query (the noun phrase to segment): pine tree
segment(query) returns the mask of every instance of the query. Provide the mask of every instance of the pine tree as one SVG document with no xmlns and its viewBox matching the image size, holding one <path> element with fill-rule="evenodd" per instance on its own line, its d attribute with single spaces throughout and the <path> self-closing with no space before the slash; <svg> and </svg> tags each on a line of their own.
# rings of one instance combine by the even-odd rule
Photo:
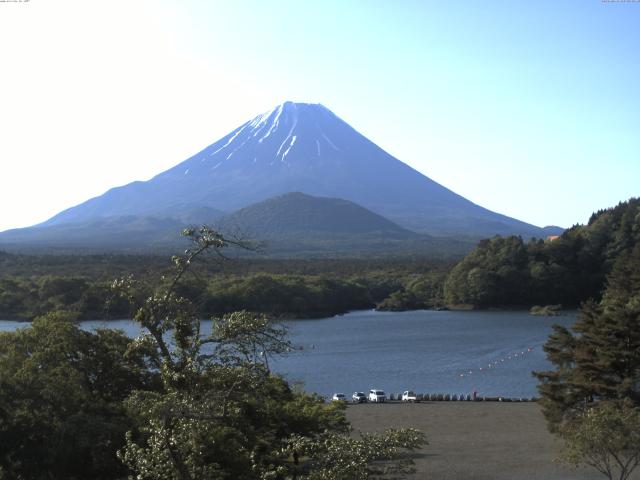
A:
<svg viewBox="0 0 640 480">
<path fill-rule="evenodd" d="M 542 383 L 539 387 L 544 413 L 552 430 L 556 430 L 561 424 L 581 414 L 592 400 L 628 400 L 640 407 L 640 243 L 632 252 L 619 258 L 608 278 L 607 288 L 600 303 L 588 302 L 582 306 L 578 319 L 571 330 L 557 326 L 544 347 L 549 359 L 556 366 L 555 370 L 534 373 Z"/>
</svg>

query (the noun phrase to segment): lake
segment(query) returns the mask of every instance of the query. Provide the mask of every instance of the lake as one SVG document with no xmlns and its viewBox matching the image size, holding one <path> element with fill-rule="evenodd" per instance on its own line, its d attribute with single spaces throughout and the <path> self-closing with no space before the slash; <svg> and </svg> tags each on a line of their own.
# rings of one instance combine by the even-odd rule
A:
<svg viewBox="0 0 640 480">
<path fill-rule="evenodd" d="M 306 390 L 329 396 L 336 392 L 350 393 L 375 388 L 395 393 L 408 389 L 421 393 L 470 393 L 474 390 L 485 396 L 531 397 L 537 395 L 536 380 L 530 373 L 534 370 L 544 370 L 550 367 L 542 348 L 555 322 L 569 327 L 575 320 L 575 312 L 552 318 L 530 316 L 528 312 L 426 311 L 394 312 L 359 311 L 324 319 L 286 321 L 292 342 L 299 349 L 284 357 L 271 360 L 271 367 L 292 382 L 301 382 Z M 107 322 L 95 321 L 81 322 L 82 327 L 88 329 L 107 326 L 121 329 L 131 336 L 139 334 L 139 327 L 128 319 Z M 0 321 L 0 331 L 24 327 L 29 323 Z M 210 331 L 211 321 L 203 321 L 203 332 Z"/>
</svg>

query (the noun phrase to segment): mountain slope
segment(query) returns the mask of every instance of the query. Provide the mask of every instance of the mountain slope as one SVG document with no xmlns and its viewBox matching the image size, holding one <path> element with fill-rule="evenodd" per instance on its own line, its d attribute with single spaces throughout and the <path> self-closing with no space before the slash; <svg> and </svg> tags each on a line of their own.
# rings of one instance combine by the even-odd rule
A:
<svg viewBox="0 0 640 480">
<path fill-rule="evenodd" d="M 179 234 L 186 224 L 178 219 L 131 215 L 119 217 L 99 218 L 86 221 L 9 230 L 0 234 L 0 248 L 12 251 L 29 252 L 33 251 L 59 253 L 91 253 L 109 251 L 120 251 L 153 253 L 154 250 L 163 251 L 170 245 L 177 246 L 179 239 Z"/>
<path fill-rule="evenodd" d="M 295 192 L 272 198 L 246 207 L 210 223 L 228 236 L 260 244 L 260 254 L 279 257 L 323 257 L 375 255 L 421 255 L 459 257 L 471 250 L 473 243 L 451 239 L 436 238 L 411 232 L 352 202 L 340 199 L 315 197 Z M 184 211 L 181 219 L 144 216 L 109 217 L 87 221 L 18 229 L 0 234 L 0 247 L 10 250 L 23 252 L 82 253 L 112 252 L 147 253 L 166 253 L 186 246 L 185 240 L 178 233 L 187 225 L 197 226 L 200 222 L 187 220 L 198 217 L 199 212 L 210 216 L 216 212 L 198 210 L 188 215 Z"/>
<path fill-rule="evenodd" d="M 180 240 L 180 232 L 185 226 L 192 225 L 212 224 L 225 214 L 221 211 L 208 207 L 185 204 L 178 204 L 157 215 L 129 215 L 102 217 L 91 217 L 87 219 L 62 223 L 47 223 L 36 226 L 5 231 L 0 233 L 0 248 L 16 251 L 43 251 L 73 253 L 79 250 L 86 252 L 119 251 L 142 252 L 152 250 L 163 250 L 183 244 Z"/>
<path fill-rule="evenodd" d="M 526 236 L 544 236 L 540 228 L 487 210 L 463 198 L 396 159 L 370 141 L 322 105 L 287 102 L 242 125 L 221 139 L 185 161 L 146 182 L 136 182 L 110 190 L 104 194 L 62 212 L 43 224 L 49 226 L 80 222 L 107 217 L 152 215 L 159 216 L 184 204 L 231 211 L 268 198 L 294 191 L 303 192 L 310 195 L 341 198 L 351 201 L 386 217 L 404 227 L 436 235 L 489 236 L 496 234 L 518 234 Z"/>
</svg>

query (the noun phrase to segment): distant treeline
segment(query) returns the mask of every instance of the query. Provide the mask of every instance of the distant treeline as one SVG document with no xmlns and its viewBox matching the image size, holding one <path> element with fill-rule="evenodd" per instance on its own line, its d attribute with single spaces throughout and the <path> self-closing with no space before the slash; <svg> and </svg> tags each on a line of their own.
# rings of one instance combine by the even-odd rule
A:
<svg viewBox="0 0 640 480">
<path fill-rule="evenodd" d="M 596 212 L 591 217 L 587 225 L 573 227 L 554 240 L 533 240 L 526 243 L 519 237 L 497 237 L 481 241 L 475 250 L 453 268 L 444 284 L 444 301 L 450 305 L 466 304 L 479 308 L 502 306 L 531 306 L 537 304 L 560 304 L 573 307 L 590 298 L 597 299 L 601 297 L 606 277 L 617 259 L 631 252 L 640 239 L 640 199 L 632 199 L 613 208 Z"/>
<path fill-rule="evenodd" d="M 589 298 L 599 300 L 608 274 L 617 258 L 630 252 L 640 239 L 640 200 L 632 199 L 613 208 L 594 213 L 586 226 L 576 225 L 557 238 L 525 241 L 519 237 L 498 237 L 482 240 L 470 254 L 456 265 L 450 260 L 415 257 L 356 259 L 286 259 L 243 258 L 205 262 L 192 270 L 181 286 L 181 293 L 195 304 L 203 318 L 219 315 L 243 309 L 281 317 L 306 318 L 328 316 L 357 309 L 405 310 L 465 305 L 477 308 L 500 307 L 530 307 L 534 305 L 562 304 L 566 307 L 575 307 Z M 126 272 L 157 287 L 150 279 L 160 278 L 171 267 L 165 257 L 136 255 L 42 256 L 17 255 L 0 252 L 0 319 L 30 319 L 54 310 L 66 310 L 81 319 L 127 318 L 130 314 L 125 303 L 112 299 L 111 282 Z"/>
<path fill-rule="evenodd" d="M 328 316 L 353 310 L 378 307 L 384 309 L 428 308 L 442 305 L 442 288 L 445 277 L 451 266 L 449 262 L 418 258 L 406 259 L 390 260 L 252 260 L 212 261 L 198 266 L 181 284 L 179 293 L 192 301 L 203 318 L 220 315 L 242 309 L 269 314 L 274 317 L 305 318 Z M 152 284 L 150 278 L 158 278 L 170 267 L 165 258 L 139 256 L 37 257 L 0 254 L 0 264 L 3 274 L 0 278 L 0 319 L 30 319 L 50 311 L 65 310 L 80 319 L 102 319 L 125 318 L 130 315 L 128 304 L 112 295 L 111 282 L 128 270 L 136 272 L 133 276 Z"/>
</svg>

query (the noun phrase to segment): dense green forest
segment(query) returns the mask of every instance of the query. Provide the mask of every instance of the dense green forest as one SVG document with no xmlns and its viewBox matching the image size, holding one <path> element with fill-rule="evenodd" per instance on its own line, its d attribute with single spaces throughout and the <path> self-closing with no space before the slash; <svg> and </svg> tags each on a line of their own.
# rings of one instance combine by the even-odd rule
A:
<svg viewBox="0 0 640 480">
<path fill-rule="evenodd" d="M 553 368 L 533 374 L 539 379 L 540 403 L 550 430 L 561 438 L 564 443 L 560 459 L 575 466 L 588 465 L 610 479 L 631 479 L 634 471 L 640 464 L 640 243 L 632 251 L 620 254 L 606 280 L 604 292 L 600 301 L 591 300 L 583 303 L 576 322 L 570 328 L 557 324 L 543 348 Z"/>
<path fill-rule="evenodd" d="M 222 258 L 197 266 L 181 284 L 181 294 L 194 303 L 202 317 L 221 315 L 241 309 L 259 312 L 282 318 L 308 318 L 332 315 L 358 309 L 402 310 L 467 305 L 477 308 L 500 307 L 529 307 L 539 304 L 560 304 L 572 308 L 589 298 L 600 299 L 606 276 L 617 258 L 630 251 L 640 238 L 640 200 L 632 199 L 613 208 L 594 213 L 586 225 L 576 225 L 553 241 L 536 239 L 526 242 L 519 237 L 498 237 L 482 240 L 474 250 L 454 267 L 454 260 L 417 257 L 338 259 L 308 259 Z M 84 256 L 20 255 L 0 252 L 0 319 L 31 319 L 52 310 L 66 310 L 81 319 L 104 319 L 130 317 L 128 304 L 113 298 L 111 286 L 113 279 L 126 273 L 159 287 L 172 265 L 165 257 L 136 255 L 88 255 Z"/>
<path fill-rule="evenodd" d="M 269 372 L 269 358 L 292 350 L 285 329 L 264 317 L 241 310 L 215 320 L 212 334 L 202 337 L 197 307 L 178 293 L 197 256 L 207 250 L 224 248 L 226 242 L 214 232 L 204 229 L 191 235 L 196 248 L 175 259 L 167 280 L 157 281 L 158 285 L 125 277 L 114 282 L 113 293 L 132 308 L 132 316 L 146 333 L 134 340 L 115 330 L 82 331 L 69 313 L 52 312 L 37 318 L 30 327 L 0 334 L 0 479 L 61 480 L 101 479 L 198 480 L 307 478 L 333 480 L 380 478 L 396 478 L 411 471 L 411 451 L 425 444 L 424 433 L 411 429 L 392 429 L 376 434 L 352 435 L 341 403 L 326 404 L 322 398 L 292 389 L 283 378 Z"/>
<path fill-rule="evenodd" d="M 502 306 L 531 306 L 537 304 L 558 304 L 573 307 L 590 298 L 599 299 L 602 294 L 606 276 L 617 259 L 629 253 L 640 240 L 640 199 L 631 199 L 612 208 L 594 213 L 586 226 L 576 225 L 554 240 L 532 240 L 526 243 L 519 237 L 496 237 L 481 241 L 475 250 L 453 268 L 445 283 L 444 290 L 444 301 L 450 305 L 466 304 L 479 308 Z"/>
<path fill-rule="evenodd" d="M 423 258 L 375 259 L 272 260 L 243 258 L 228 260 L 217 257 L 214 261 L 195 266 L 180 286 L 180 293 L 192 301 L 202 317 L 221 315 L 241 309 L 265 313 L 273 316 L 305 318 L 333 315 L 351 310 L 378 307 L 384 309 L 428 308 L 442 305 L 442 287 L 446 274 L 453 264 L 449 261 Z M 113 297 L 111 286 L 113 279 L 126 273 L 159 287 L 171 266 L 165 257 L 114 255 L 73 256 L 35 256 L 0 253 L 0 319 L 31 319 L 52 310 L 66 310 L 80 319 L 104 319 L 129 317 L 131 313 L 128 304 Z"/>
</svg>

